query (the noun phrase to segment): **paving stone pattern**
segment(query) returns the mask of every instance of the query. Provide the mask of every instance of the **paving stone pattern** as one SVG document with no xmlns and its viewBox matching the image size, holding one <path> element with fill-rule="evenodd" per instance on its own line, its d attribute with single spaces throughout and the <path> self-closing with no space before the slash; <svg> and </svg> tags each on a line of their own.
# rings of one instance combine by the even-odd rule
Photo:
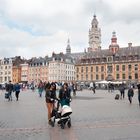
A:
<svg viewBox="0 0 140 140">
<path fill-rule="evenodd" d="M 78 91 L 76 96 L 72 100 L 71 105 L 73 112 L 71 116 L 72 122 L 72 127 L 68 128 L 66 125 L 64 130 L 60 128 L 57 124 L 53 127 L 49 126 L 47 122 L 47 110 L 46 108 L 44 94 L 42 98 L 40 98 L 37 92 L 33 92 L 29 90 L 21 91 L 19 101 L 16 101 L 14 93 L 13 94 L 13 102 L 8 102 L 4 97 L 4 91 L 0 91 L 0 140 L 140 140 L 140 108 L 138 104 L 137 95 L 137 90 L 135 90 L 135 95 L 134 95 L 132 104 L 130 105 L 127 98 L 127 90 L 126 93 L 125 99 L 119 100 L 114 100 L 115 94 L 120 93 L 117 91 L 112 92 L 114 93 L 109 93 L 105 90 L 97 90 L 95 95 L 89 90 Z"/>
</svg>

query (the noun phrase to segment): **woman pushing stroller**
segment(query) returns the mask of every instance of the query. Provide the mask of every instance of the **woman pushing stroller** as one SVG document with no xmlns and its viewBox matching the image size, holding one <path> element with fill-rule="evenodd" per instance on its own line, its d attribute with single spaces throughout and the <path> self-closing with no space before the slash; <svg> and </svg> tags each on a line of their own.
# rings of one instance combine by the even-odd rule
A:
<svg viewBox="0 0 140 140">
<path fill-rule="evenodd" d="M 59 92 L 59 103 L 61 104 L 61 108 L 60 115 L 55 115 L 55 119 L 56 118 L 59 118 L 58 124 L 60 125 L 63 130 L 65 126 L 66 123 L 69 128 L 71 127 L 71 119 L 70 115 L 72 112 L 72 110 L 70 106 L 71 98 L 70 89 L 68 88 L 68 84 L 66 83 L 65 82 Z M 55 120 L 54 118 L 54 123 L 55 121 Z"/>
<path fill-rule="evenodd" d="M 66 83 L 65 82 L 59 92 L 59 100 L 61 101 L 59 101 L 61 105 L 62 108 L 65 104 L 66 105 L 70 106 L 71 98 L 70 89 L 68 88 L 68 84 Z"/>
<path fill-rule="evenodd" d="M 60 124 L 61 128 L 65 129 L 64 128 L 65 124 L 67 123 L 67 124 L 70 129 L 71 125 L 71 121 L 70 114 L 72 113 L 72 109 L 69 107 L 71 99 L 70 92 L 69 87 L 68 89 L 68 85 L 69 84 L 65 83 L 64 84 L 60 90 L 59 93 L 59 99 L 57 99 L 56 94 L 56 87 L 55 83 L 51 83 L 51 84 L 48 83 L 46 87 L 46 104 L 48 111 L 48 123 L 52 126 L 54 126 L 55 120 L 58 119 L 59 119 L 58 124 Z M 62 108 L 60 112 L 59 110 L 59 103 L 60 103 Z M 55 106 L 56 104 L 57 102 L 57 107 Z"/>
</svg>

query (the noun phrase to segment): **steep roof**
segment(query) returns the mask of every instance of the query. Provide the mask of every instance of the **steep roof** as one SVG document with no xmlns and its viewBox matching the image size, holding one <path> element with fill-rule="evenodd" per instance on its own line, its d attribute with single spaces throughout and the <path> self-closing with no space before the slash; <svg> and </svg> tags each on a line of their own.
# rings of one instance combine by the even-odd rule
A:
<svg viewBox="0 0 140 140">
<path fill-rule="evenodd" d="M 140 59 L 140 46 L 134 46 L 132 47 L 125 47 L 119 48 L 119 49 L 115 54 L 111 51 L 108 49 L 98 50 L 93 52 L 89 52 L 85 53 L 85 54 L 80 60 L 79 62 L 78 60 L 78 63 L 82 62 L 82 60 L 95 59 L 101 58 L 99 59 L 101 59 L 100 62 L 102 61 L 102 58 L 106 58 L 105 59 L 110 56 L 115 57 L 113 58 L 118 57 L 117 61 L 118 60 L 126 60 L 131 57 L 134 58 L 132 57 L 137 57 L 135 58 Z"/>
</svg>

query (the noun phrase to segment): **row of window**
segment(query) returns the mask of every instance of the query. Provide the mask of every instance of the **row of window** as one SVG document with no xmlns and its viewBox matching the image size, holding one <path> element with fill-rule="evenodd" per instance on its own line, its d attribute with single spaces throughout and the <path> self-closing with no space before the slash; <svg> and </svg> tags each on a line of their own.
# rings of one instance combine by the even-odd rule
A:
<svg viewBox="0 0 140 140">
<path fill-rule="evenodd" d="M 95 79 L 93 78 L 93 74 L 90 75 L 90 78 L 88 74 L 86 74 L 85 77 L 85 79 L 84 79 L 84 75 L 80 75 L 82 76 L 80 78 L 78 74 L 77 76 L 77 80 L 87 80 L 91 79 L 89 80 L 105 80 L 105 78 L 104 74 L 101 74 L 100 77 L 102 78 L 99 79 L 99 75 L 97 74 L 95 75 Z M 125 79 L 131 80 L 132 79 L 132 75 L 130 73 L 127 78 L 126 75 L 127 74 L 122 74 L 122 80 L 127 80 Z M 120 74 L 116 74 L 116 80 L 120 80 L 121 76 L 120 78 Z M 138 73 L 135 73 L 134 75 L 134 79 L 137 80 L 138 78 Z"/>
<path fill-rule="evenodd" d="M 47 66 L 47 63 L 31 63 L 30 65 L 31 67 L 38 66 Z"/>
<path fill-rule="evenodd" d="M 55 65 L 49 66 L 50 69 L 57 69 L 55 68 L 63 69 L 67 69 L 74 70 L 76 68 L 72 65 L 73 66 L 69 65 L 64 66 L 66 65 L 64 65 L 59 64 Z"/>
<path fill-rule="evenodd" d="M 1 61 L 0 65 L 1 63 L 1 65 L 6 64 L 12 64 L 12 60 L 8 60 L 10 61 Z"/>
<path fill-rule="evenodd" d="M 139 58 L 139 56 L 138 55 L 132 56 L 133 55 L 130 55 L 126 56 L 119 56 L 111 57 L 113 56 L 109 57 L 104 57 L 100 58 L 96 57 L 98 58 L 83 59 L 82 58 L 82 63 L 87 63 L 91 64 L 92 63 L 97 63 L 95 62 L 100 63 L 98 62 L 102 63 L 100 62 L 106 62 L 121 61 L 127 61 L 138 60 Z M 113 52 L 117 50 L 112 50 Z"/>
<path fill-rule="evenodd" d="M 7 71 L 9 72 L 6 71 L 4 72 L 0 72 L 0 75 L 4 75 L 3 74 L 7 75 L 11 74 L 11 71 Z"/>
<path fill-rule="evenodd" d="M 99 67 L 97 65 L 96 67 L 96 72 L 100 71 L 99 70 Z M 101 66 L 101 70 L 103 73 L 104 70 L 104 66 Z M 81 67 L 81 72 L 85 72 L 84 71 L 84 67 Z M 93 67 L 90 67 L 90 72 L 93 72 Z M 80 71 L 78 67 L 77 69 L 77 73 L 79 73 Z M 88 67 L 86 67 L 86 74 L 88 71 Z"/>
<path fill-rule="evenodd" d="M 48 74 L 44 73 L 40 74 L 39 73 L 37 74 L 33 73 L 35 74 L 29 74 L 30 78 L 32 75 L 32 77 L 37 76 L 41 76 L 39 75 L 43 76 L 46 76 Z"/>
<path fill-rule="evenodd" d="M 1 66 L 0 68 L 2 69 L 0 70 L 5 69 L 11 69 L 11 66 Z"/>
<path fill-rule="evenodd" d="M 71 77 L 67 76 L 66 77 L 60 76 L 51 76 L 50 75 L 49 80 L 57 80 L 55 81 L 60 80 L 61 81 L 62 80 L 64 81 L 67 80 L 65 81 L 69 80 L 67 81 L 71 80 L 75 80 L 75 77 Z"/>
<path fill-rule="evenodd" d="M 0 82 L 6 81 L 10 81 L 11 79 L 11 77 L 7 76 L 9 77 L 6 76 L 4 77 L 0 77 Z"/>
<path fill-rule="evenodd" d="M 116 71 L 121 71 L 119 70 L 126 71 L 127 68 L 129 72 L 130 70 L 131 72 L 133 65 L 129 64 L 130 65 L 122 65 L 122 70 L 120 65 L 116 65 Z M 101 72 L 104 72 L 105 68 L 105 66 L 96 66 L 95 68 L 96 72 L 99 72 L 99 68 L 101 68 Z M 111 65 L 109 66 L 107 66 L 107 70 L 108 72 L 112 72 L 113 68 L 113 66 Z M 88 73 L 90 68 L 90 72 L 94 72 L 93 71 L 93 67 L 88 68 L 90 67 L 86 67 L 86 73 Z M 138 64 L 135 64 L 134 66 L 134 70 L 137 71 L 138 71 Z M 84 67 L 81 67 L 81 74 L 83 71 L 84 73 Z M 77 73 L 80 72 L 79 68 L 77 66 Z"/>
</svg>

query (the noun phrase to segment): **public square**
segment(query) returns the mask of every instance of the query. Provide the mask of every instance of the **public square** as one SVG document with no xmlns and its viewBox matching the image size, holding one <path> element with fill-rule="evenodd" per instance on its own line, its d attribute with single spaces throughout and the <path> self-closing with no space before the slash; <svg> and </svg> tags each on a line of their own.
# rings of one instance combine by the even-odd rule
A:
<svg viewBox="0 0 140 140">
<path fill-rule="evenodd" d="M 4 91 L 0 93 L 0 140 L 140 140 L 140 132 L 139 134 L 140 126 L 140 108 L 138 104 L 137 95 L 137 90 L 135 90 L 135 95 L 134 95 L 132 104 L 130 105 L 127 98 L 127 91 L 125 94 L 125 100 L 115 100 L 114 98 L 116 93 L 119 93 L 119 91 L 115 91 L 112 93 L 110 93 L 106 90 L 97 90 L 95 94 L 94 94 L 89 90 L 78 91 L 76 97 L 73 97 L 71 105 L 73 112 L 71 115 L 72 123 L 71 129 L 66 126 L 65 125 L 65 129 L 61 129 L 57 124 L 53 127 L 49 126 L 47 120 L 47 109 L 45 104 L 45 100 L 44 93 L 42 98 L 39 97 L 37 91 L 33 92 L 29 90 L 21 91 L 19 101 L 16 101 L 14 93 L 13 94 L 13 102 L 8 102 L 4 97 Z"/>
</svg>

